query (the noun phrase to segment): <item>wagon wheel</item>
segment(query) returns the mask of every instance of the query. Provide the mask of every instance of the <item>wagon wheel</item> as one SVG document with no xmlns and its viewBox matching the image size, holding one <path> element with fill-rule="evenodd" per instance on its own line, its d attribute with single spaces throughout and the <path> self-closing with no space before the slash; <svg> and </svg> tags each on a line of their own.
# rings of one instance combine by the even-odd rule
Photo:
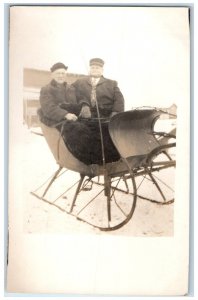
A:
<svg viewBox="0 0 198 300">
<path fill-rule="evenodd" d="M 145 165 L 143 169 L 139 170 L 136 175 L 137 177 L 136 181 L 137 187 L 137 193 L 140 198 L 153 202 L 161 204 L 169 204 L 174 202 L 174 196 L 175 174 L 176 161 L 175 158 L 175 149 L 176 143 L 172 143 L 166 145 L 160 146 L 149 154 Z"/>
<path fill-rule="evenodd" d="M 83 181 L 80 188 L 78 192 L 78 197 L 71 202 L 69 213 L 75 216 L 79 220 L 83 221 L 88 224 L 103 231 L 108 231 L 115 230 L 120 228 L 128 222 L 131 218 L 134 212 L 136 204 L 136 189 L 134 177 L 122 175 L 122 176 L 112 178 L 107 176 L 106 178 L 88 178 Z M 85 188 L 88 186 L 90 188 Z"/>
</svg>

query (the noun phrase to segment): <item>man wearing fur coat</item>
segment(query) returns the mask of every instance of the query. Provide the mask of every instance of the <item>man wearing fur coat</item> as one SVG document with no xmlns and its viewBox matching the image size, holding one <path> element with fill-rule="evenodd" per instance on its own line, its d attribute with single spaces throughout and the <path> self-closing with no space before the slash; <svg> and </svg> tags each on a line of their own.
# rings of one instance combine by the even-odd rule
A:
<svg viewBox="0 0 198 300">
<path fill-rule="evenodd" d="M 90 69 L 89 76 L 82 78 L 77 80 L 73 85 L 75 87 L 77 100 L 78 103 L 83 105 L 80 116 L 84 118 L 96 118 L 94 117 L 108 118 L 117 113 L 124 111 L 124 99 L 122 94 L 118 86 L 116 81 L 108 79 L 103 76 L 103 71 L 104 61 L 99 58 L 94 58 L 90 60 Z M 97 104 L 99 109 L 99 117 L 97 111 Z"/>
</svg>

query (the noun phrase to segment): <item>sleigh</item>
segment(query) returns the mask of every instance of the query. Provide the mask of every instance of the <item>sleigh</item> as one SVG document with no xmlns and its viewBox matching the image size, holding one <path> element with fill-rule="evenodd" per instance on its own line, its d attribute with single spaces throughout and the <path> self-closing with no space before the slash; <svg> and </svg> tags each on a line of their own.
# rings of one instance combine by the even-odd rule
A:
<svg viewBox="0 0 198 300">
<path fill-rule="evenodd" d="M 176 165 L 175 155 L 176 137 L 176 129 L 174 128 L 167 132 L 164 130 L 156 131 L 155 126 L 156 122 L 165 112 L 158 109 L 152 109 L 138 109 L 120 113 L 111 118 L 109 122 L 109 132 L 112 140 L 120 155 L 120 159 L 117 161 L 100 165 L 95 164 L 87 165 L 78 160 L 68 149 L 60 133 L 56 128 L 52 128 L 41 124 L 41 128 L 44 136 L 58 166 L 58 169 L 48 181 L 37 189 L 32 194 L 41 200 L 49 204 L 54 206 L 62 211 L 75 217 L 77 221 L 82 221 L 103 231 L 109 231 L 118 229 L 127 224 L 132 217 L 135 211 L 137 199 L 139 198 L 156 203 L 160 205 L 166 205 L 174 202 L 174 173 Z M 52 191 L 61 180 L 62 191 L 60 191 L 60 185 L 56 191 L 58 193 L 57 197 Z M 78 176 L 77 180 L 74 183 L 72 178 Z"/>
</svg>

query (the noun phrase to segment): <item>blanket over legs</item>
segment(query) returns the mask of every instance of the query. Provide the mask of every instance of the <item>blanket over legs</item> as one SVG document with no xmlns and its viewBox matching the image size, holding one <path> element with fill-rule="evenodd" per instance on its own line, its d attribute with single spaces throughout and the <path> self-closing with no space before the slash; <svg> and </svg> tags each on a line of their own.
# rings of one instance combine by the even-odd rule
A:
<svg viewBox="0 0 198 300">
<path fill-rule="evenodd" d="M 38 110 L 38 115 L 41 122 L 50 127 L 56 127 L 61 133 L 64 141 L 67 147 L 72 154 L 79 160 L 88 165 L 91 164 L 96 164 L 103 165 L 102 152 L 101 139 L 98 119 L 81 119 L 79 118 L 76 122 L 64 120 L 57 124 L 54 120 L 49 119 L 43 114 L 41 109 Z M 101 120 L 103 141 L 104 146 L 105 160 L 106 163 L 114 162 L 119 160 L 120 156 L 111 139 L 108 128 L 109 121 L 106 120 L 102 121 Z M 79 114 L 79 107 L 74 105 L 68 104 L 66 107 L 68 112 Z"/>
<path fill-rule="evenodd" d="M 102 152 L 101 139 L 98 120 L 94 120 L 90 119 L 91 120 L 81 120 L 74 122 L 66 122 L 63 126 L 62 130 L 62 135 L 65 143 L 71 153 L 78 159 L 88 165 L 91 164 L 97 164 L 102 165 L 103 161 L 102 156 Z M 113 162 L 119 160 L 120 156 L 111 139 L 108 128 L 108 122 L 102 122 L 102 133 L 104 146 L 105 160 L 106 163 Z"/>
</svg>

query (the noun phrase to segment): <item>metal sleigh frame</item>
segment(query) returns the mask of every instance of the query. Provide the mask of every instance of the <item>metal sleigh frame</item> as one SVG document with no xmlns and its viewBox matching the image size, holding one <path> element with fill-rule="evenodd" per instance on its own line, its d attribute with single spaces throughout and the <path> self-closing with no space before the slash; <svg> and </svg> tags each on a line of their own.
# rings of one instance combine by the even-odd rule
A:
<svg viewBox="0 0 198 300">
<path fill-rule="evenodd" d="M 167 170 L 173 172 L 176 166 L 176 162 L 170 153 L 172 149 L 176 146 L 176 128 L 168 133 L 154 131 L 154 125 L 156 121 L 164 111 L 154 109 L 140 109 L 128 111 L 116 115 L 109 121 L 109 130 L 111 138 L 121 157 L 119 161 L 111 163 L 103 163 L 103 165 L 86 165 L 74 157 L 65 144 L 59 132 L 56 128 L 50 128 L 41 123 L 41 129 L 51 151 L 59 167 L 53 176 L 43 185 L 31 193 L 38 198 L 50 204 L 55 206 L 65 212 L 76 217 L 76 218 L 104 231 L 116 230 L 122 227 L 132 218 L 136 205 L 137 197 L 160 204 L 168 204 L 174 202 L 174 189 L 168 185 L 167 180 L 174 183 L 174 178 L 167 174 Z M 62 170 L 69 170 L 74 171 L 80 174 L 80 179 L 69 187 L 55 199 L 49 200 L 47 196 L 55 181 L 62 177 Z M 152 190 L 151 197 L 144 193 L 145 189 L 144 184 L 151 185 L 147 189 Z M 67 185 L 66 180 L 62 185 Z M 93 196 L 93 190 L 97 193 Z"/>
</svg>

